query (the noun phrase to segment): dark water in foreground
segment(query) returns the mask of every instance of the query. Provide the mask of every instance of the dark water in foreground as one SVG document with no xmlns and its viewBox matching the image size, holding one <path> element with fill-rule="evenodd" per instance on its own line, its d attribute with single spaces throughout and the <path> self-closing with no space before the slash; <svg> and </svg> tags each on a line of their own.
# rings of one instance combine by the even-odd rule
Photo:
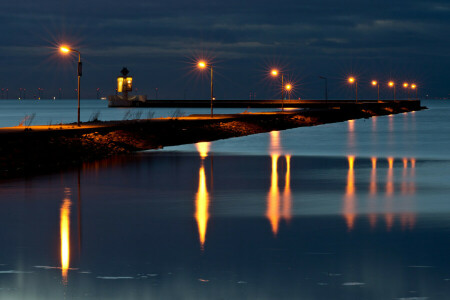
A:
<svg viewBox="0 0 450 300">
<path fill-rule="evenodd" d="M 0 183 L 0 299 L 450 299 L 450 200 L 450 148 L 448 136 L 450 106 L 442 102 L 431 102 L 427 111 L 262 134 L 228 140 L 175 147 L 87 164 L 76 170 L 21 180 L 8 181 Z"/>
</svg>

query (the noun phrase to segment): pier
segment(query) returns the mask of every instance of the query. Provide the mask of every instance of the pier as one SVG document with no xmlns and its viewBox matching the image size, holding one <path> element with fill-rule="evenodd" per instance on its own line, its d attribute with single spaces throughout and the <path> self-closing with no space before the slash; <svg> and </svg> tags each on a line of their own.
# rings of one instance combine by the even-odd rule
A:
<svg viewBox="0 0 450 300">
<path fill-rule="evenodd" d="M 336 108 L 360 108 L 364 107 L 369 108 L 392 107 L 401 106 L 411 108 L 420 108 L 420 100 L 385 100 L 381 101 L 375 100 L 364 100 L 360 101 L 348 100 L 334 100 L 330 101 L 320 100 L 282 100 L 214 100 L 213 103 L 214 108 L 281 108 L 282 106 L 285 108 L 323 109 Z M 165 108 L 208 108 L 212 105 L 210 100 L 149 100 L 141 101 L 137 100 L 121 101 L 115 101 L 115 97 L 111 97 L 108 103 L 108 107 L 142 107 Z"/>
<path fill-rule="evenodd" d="M 312 126 L 355 119 L 409 112 L 423 109 L 419 101 L 386 101 L 382 102 L 374 101 L 362 101 L 357 103 L 353 101 L 329 102 L 310 102 L 301 109 L 265 112 L 232 114 L 216 114 L 211 118 L 209 114 L 200 114 L 178 117 L 82 123 L 80 127 L 75 124 L 29 126 L 0 128 L 0 178 L 5 178 L 43 172 L 76 165 L 86 161 L 90 161 L 116 155 L 151 149 L 156 149 L 167 146 L 217 140 L 259 133 L 305 126 Z"/>
</svg>

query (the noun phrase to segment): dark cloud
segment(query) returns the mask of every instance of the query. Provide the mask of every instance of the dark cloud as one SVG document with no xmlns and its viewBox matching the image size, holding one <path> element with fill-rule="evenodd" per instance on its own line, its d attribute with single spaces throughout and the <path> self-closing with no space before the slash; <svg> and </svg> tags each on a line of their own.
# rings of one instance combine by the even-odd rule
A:
<svg viewBox="0 0 450 300">
<path fill-rule="evenodd" d="M 0 83 L 15 88 L 26 85 L 32 87 L 44 85 L 50 90 L 61 86 L 72 89 L 73 62 L 57 55 L 48 48 L 62 41 L 67 41 L 82 49 L 85 61 L 85 84 L 91 92 L 98 86 L 111 92 L 117 71 L 124 65 L 133 66 L 134 75 L 142 81 L 141 89 L 150 93 L 158 85 L 162 96 L 176 98 L 183 94 L 184 86 L 188 85 L 192 95 L 204 96 L 204 87 L 189 70 L 189 60 L 196 55 L 206 51 L 218 61 L 218 89 L 222 88 L 227 97 L 245 98 L 249 87 L 260 90 L 260 97 L 271 97 L 275 94 L 265 84 L 263 71 L 267 62 L 286 61 L 291 73 L 302 72 L 302 97 L 320 97 L 322 93 L 317 77 L 319 73 L 339 78 L 353 71 L 387 77 L 394 74 L 403 78 L 415 78 L 431 93 L 442 96 L 450 93 L 448 69 L 450 65 L 450 5 L 445 1 L 375 1 L 287 0 L 282 2 L 265 0 L 193 1 L 174 0 L 164 1 L 124 1 L 106 0 L 91 1 L 43 0 L 43 1 L 0 2 L 0 16 L 3 31 L 0 61 L 4 67 L 0 72 Z M 336 97 L 347 95 L 345 89 L 338 88 L 341 82 L 335 82 Z M 172 88 L 177 83 L 179 90 Z M 85 96 L 94 96 L 93 91 Z"/>
</svg>

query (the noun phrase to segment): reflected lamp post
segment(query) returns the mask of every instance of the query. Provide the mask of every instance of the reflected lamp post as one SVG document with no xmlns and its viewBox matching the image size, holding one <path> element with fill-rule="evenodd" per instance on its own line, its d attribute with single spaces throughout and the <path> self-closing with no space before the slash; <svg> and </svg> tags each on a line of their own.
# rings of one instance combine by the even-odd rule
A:
<svg viewBox="0 0 450 300">
<path fill-rule="evenodd" d="M 403 86 L 407 92 L 408 101 L 410 98 L 410 93 L 409 88 L 408 90 L 409 85 L 406 81 L 404 84 L 403 82 Z"/>
<path fill-rule="evenodd" d="M 287 91 L 288 95 L 288 99 L 291 100 L 291 96 L 292 86 L 289 82 L 288 85 L 287 83 L 284 89 Z"/>
<path fill-rule="evenodd" d="M 274 77 L 278 77 L 278 75 L 281 75 L 281 93 L 282 107 L 282 111 L 284 111 L 284 94 L 285 90 L 284 81 L 284 74 L 278 70 L 276 69 L 272 69 L 271 72 L 271 76 Z"/>
<path fill-rule="evenodd" d="M 416 84 L 411 84 L 411 89 L 414 90 L 415 90 L 416 94 L 416 100 L 418 100 L 418 93 L 417 89 L 418 91 L 417 86 Z"/>
<path fill-rule="evenodd" d="M 82 74 L 82 70 L 81 53 L 78 51 L 74 49 L 72 49 L 66 46 L 62 46 L 61 45 L 60 50 L 63 54 L 67 54 L 71 52 L 74 52 L 78 54 L 78 68 L 77 66 L 78 83 L 77 94 L 78 98 L 77 117 L 77 126 L 80 126 L 80 90 L 81 86 L 80 85 L 80 81 Z"/>
<path fill-rule="evenodd" d="M 356 80 L 353 76 L 352 76 L 348 78 L 348 82 L 351 84 L 355 83 L 355 101 L 357 104 L 358 100 L 358 84 Z"/>
<path fill-rule="evenodd" d="M 389 81 L 388 86 L 393 88 L 393 90 L 394 102 L 396 99 L 396 90 L 395 83 L 393 81 Z"/>
<path fill-rule="evenodd" d="M 380 101 L 380 93 L 379 86 L 379 82 L 378 82 L 375 80 L 372 81 L 372 86 L 377 86 L 377 100 Z"/>
<path fill-rule="evenodd" d="M 209 66 L 210 70 L 210 82 L 211 96 L 210 94 L 211 102 L 211 119 L 213 116 L 213 104 L 214 96 L 213 73 L 213 68 L 212 64 L 208 64 L 208 63 L 202 60 L 203 61 L 199 61 L 197 65 L 199 69 L 207 69 Z"/>
</svg>

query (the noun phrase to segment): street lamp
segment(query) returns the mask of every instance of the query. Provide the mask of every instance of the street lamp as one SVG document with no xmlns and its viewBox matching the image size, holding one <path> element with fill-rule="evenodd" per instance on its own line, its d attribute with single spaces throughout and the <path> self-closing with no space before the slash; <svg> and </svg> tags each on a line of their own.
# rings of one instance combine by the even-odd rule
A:
<svg viewBox="0 0 450 300">
<path fill-rule="evenodd" d="M 78 86 L 77 93 L 78 99 L 77 118 L 77 126 L 80 126 L 80 81 L 82 74 L 82 70 L 81 53 L 78 51 L 74 49 L 72 49 L 66 46 L 62 46 L 61 45 L 60 50 L 63 54 L 67 54 L 71 52 L 74 52 L 78 54 L 78 66 L 77 70 L 78 80 Z"/>
<path fill-rule="evenodd" d="M 202 60 L 200 61 L 199 61 L 197 65 L 199 69 L 207 69 L 209 66 L 211 72 L 210 77 L 211 96 L 211 119 L 213 116 L 213 102 L 214 98 L 213 85 L 213 66 Z"/>
<path fill-rule="evenodd" d="M 372 81 L 372 86 L 377 86 L 377 92 L 378 90 L 377 95 L 378 95 L 377 98 L 379 102 L 380 99 L 380 93 L 379 86 L 379 82 L 378 82 L 375 80 Z"/>
<path fill-rule="evenodd" d="M 284 81 L 284 74 L 278 70 L 276 69 L 272 69 L 271 74 L 274 77 L 278 77 L 279 74 L 281 74 L 281 93 L 282 107 L 282 111 L 284 111 L 284 94 L 285 90 Z"/>
<path fill-rule="evenodd" d="M 389 87 L 393 87 L 394 102 L 396 99 L 396 94 L 395 83 L 393 81 L 389 81 L 388 84 Z"/>
<path fill-rule="evenodd" d="M 411 89 L 416 91 L 416 99 L 418 99 L 418 92 L 417 85 L 415 84 L 411 84 Z"/>
<path fill-rule="evenodd" d="M 355 83 L 355 93 L 356 97 L 355 100 L 356 98 L 355 102 L 359 101 L 358 100 L 358 91 L 357 87 L 358 87 L 356 79 L 353 77 L 349 77 L 348 80 L 349 83 L 351 84 Z"/>
<path fill-rule="evenodd" d="M 288 98 L 290 101 L 291 97 L 292 85 L 289 83 L 283 88 L 288 92 L 289 98 Z"/>
<path fill-rule="evenodd" d="M 403 82 L 403 87 L 406 89 L 408 97 L 408 101 L 410 97 L 410 92 L 408 88 L 409 85 L 406 81 L 404 84 Z"/>
<path fill-rule="evenodd" d="M 327 82 L 327 78 L 323 76 L 319 76 L 319 78 L 325 80 L 325 100 L 328 101 L 328 93 Z"/>
</svg>

